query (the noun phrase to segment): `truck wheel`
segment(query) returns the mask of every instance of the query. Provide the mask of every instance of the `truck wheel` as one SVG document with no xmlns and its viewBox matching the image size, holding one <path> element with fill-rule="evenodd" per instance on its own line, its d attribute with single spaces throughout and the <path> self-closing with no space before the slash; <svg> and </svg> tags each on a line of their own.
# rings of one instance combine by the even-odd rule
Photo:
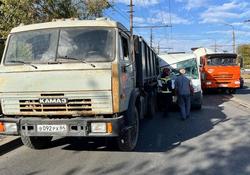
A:
<svg viewBox="0 0 250 175">
<path fill-rule="evenodd" d="M 139 130 L 139 117 L 138 112 L 136 107 L 134 110 L 134 112 L 133 117 L 130 117 L 134 120 L 130 122 L 134 124 L 131 126 L 132 127 L 122 132 L 120 136 L 118 138 L 117 143 L 118 141 L 118 146 L 119 150 L 124 151 L 131 151 L 135 149 L 138 140 Z"/>
<path fill-rule="evenodd" d="M 21 135 L 21 139 L 24 145 L 32 149 L 42 149 L 48 147 L 50 142 L 51 142 L 52 138 L 51 136 L 43 136 L 45 137 L 39 136 L 41 137 L 35 136 L 27 136 Z"/>
<path fill-rule="evenodd" d="M 200 104 L 195 104 L 193 107 L 193 109 L 197 110 L 201 110 L 202 106 L 201 102 Z"/>
<path fill-rule="evenodd" d="M 236 89 L 230 89 L 230 93 L 233 94 L 237 93 L 236 92 Z"/>
</svg>

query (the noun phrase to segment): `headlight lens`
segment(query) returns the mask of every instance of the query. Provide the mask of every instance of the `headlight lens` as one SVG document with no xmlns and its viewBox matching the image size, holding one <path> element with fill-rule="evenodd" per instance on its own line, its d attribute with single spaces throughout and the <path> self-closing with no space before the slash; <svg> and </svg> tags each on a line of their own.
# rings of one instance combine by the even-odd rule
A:
<svg viewBox="0 0 250 175">
<path fill-rule="evenodd" d="M 240 84 L 240 81 L 235 81 L 235 84 Z"/>
</svg>

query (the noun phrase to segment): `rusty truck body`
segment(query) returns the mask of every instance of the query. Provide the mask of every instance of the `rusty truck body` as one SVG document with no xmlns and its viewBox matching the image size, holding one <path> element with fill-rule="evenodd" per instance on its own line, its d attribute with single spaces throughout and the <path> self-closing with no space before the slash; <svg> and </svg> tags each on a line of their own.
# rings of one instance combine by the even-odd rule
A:
<svg viewBox="0 0 250 175">
<path fill-rule="evenodd" d="M 139 130 L 139 119 L 143 118 L 145 114 L 154 115 L 154 104 L 157 87 L 158 64 L 156 54 L 141 37 L 131 35 L 121 23 L 105 19 L 89 20 L 71 20 L 58 20 L 51 22 L 20 26 L 12 29 L 8 37 L 0 68 L 0 96 L 1 102 L 0 133 L 6 135 L 20 135 L 23 143 L 30 148 L 40 148 L 48 145 L 53 136 L 107 137 L 114 137 L 120 150 L 133 150 L 137 142 Z"/>
</svg>

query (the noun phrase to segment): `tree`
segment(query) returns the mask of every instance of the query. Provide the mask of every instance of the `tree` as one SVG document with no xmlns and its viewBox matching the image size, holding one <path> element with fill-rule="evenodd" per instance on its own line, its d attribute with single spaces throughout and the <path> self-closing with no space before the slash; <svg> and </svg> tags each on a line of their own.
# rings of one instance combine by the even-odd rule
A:
<svg viewBox="0 0 250 175">
<path fill-rule="evenodd" d="M 250 68 L 250 44 L 244 44 L 239 46 L 238 45 L 237 51 L 239 55 L 243 58 L 243 66 L 246 68 Z"/>
<path fill-rule="evenodd" d="M 103 16 L 103 10 L 111 7 L 111 5 L 109 1 L 105 0 L 85 0 L 85 5 L 88 12 L 88 15 L 96 17 L 100 17 Z"/>
<path fill-rule="evenodd" d="M 22 23 L 25 24 L 29 24 L 43 22 L 51 21 L 52 19 L 65 18 L 76 18 L 85 19 L 91 17 L 98 17 L 102 16 L 103 10 L 111 6 L 108 0 L 0 0 L 0 38 L 6 38 L 8 34 L 12 28 L 17 26 Z"/>
<path fill-rule="evenodd" d="M 24 24 L 32 23 L 36 20 L 32 10 L 31 11 L 30 3 L 32 3 L 31 0 L 1 0 L 0 13 L 1 13 L 0 24 L 0 38 L 6 38 L 11 28 L 12 28 L 20 24 L 21 23 L 26 23 Z"/>
</svg>

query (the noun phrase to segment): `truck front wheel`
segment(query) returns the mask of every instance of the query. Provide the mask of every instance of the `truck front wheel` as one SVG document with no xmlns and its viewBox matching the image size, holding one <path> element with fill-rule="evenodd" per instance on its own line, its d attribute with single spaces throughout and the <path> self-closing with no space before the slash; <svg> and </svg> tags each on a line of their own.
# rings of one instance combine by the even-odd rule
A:
<svg viewBox="0 0 250 175">
<path fill-rule="evenodd" d="M 118 138 L 117 143 L 118 141 L 118 144 L 119 150 L 124 151 L 131 151 L 135 149 L 137 143 L 139 132 L 139 117 L 138 112 L 136 107 L 134 110 L 133 116 L 130 116 L 130 119 L 133 121 L 130 121 L 130 126 L 124 130 Z"/>
<path fill-rule="evenodd" d="M 51 136 L 39 136 L 41 137 L 35 136 L 27 136 L 21 135 L 21 139 L 24 145 L 32 149 L 42 149 L 48 147 L 50 142 L 51 142 L 52 138 Z"/>
</svg>

